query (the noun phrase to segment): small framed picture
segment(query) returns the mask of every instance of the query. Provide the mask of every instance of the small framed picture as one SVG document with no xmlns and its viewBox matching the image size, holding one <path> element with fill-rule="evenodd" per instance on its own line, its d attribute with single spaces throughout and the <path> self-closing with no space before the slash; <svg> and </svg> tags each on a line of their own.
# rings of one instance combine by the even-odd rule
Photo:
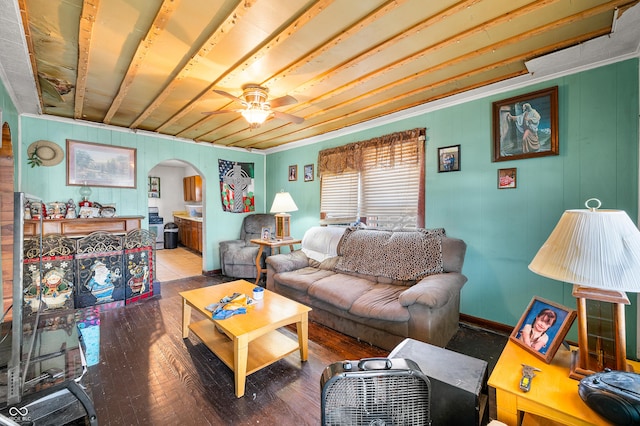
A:
<svg viewBox="0 0 640 426">
<path fill-rule="evenodd" d="M 263 226 L 261 233 L 262 239 L 265 240 L 270 240 L 271 236 L 271 232 L 270 228 L 264 227 Z"/>
<path fill-rule="evenodd" d="M 568 331 L 576 317 L 576 311 L 550 301 L 534 296 L 525 312 L 510 336 L 510 340 L 514 342 L 537 357 L 547 363 L 551 362 Z"/>
<path fill-rule="evenodd" d="M 288 180 L 291 181 L 296 181 L 297 179 L 297 165 L 291 165 L 290 167 L 289 165 Z"/>
<path fill-rule="evenodd" d="M 438 172 L 445 172 L 460 171 L 460 145 L 451 146 L 438 148 Z"/>
<path fill-rule="evenodd" d="M 154 177 L 150 176 L 149 179 L 149 186 L 148 197 L 151 198 L 160 198 L 160 178 L 158 177 Z"/>
<path fill-rule="evenodd" d="M 304 166 L 304 181 L 306 182 L 313 181 L 314 179 L 314 166 L 313 164 L 309 164 Z"/>
<path fill-rule="evenodd" d="M 517 172 L 516 168 L 507 168 L 503 169 L 498 169 L 498 189 L 509 189 L 516 188 L 517 184 Z"/>
</svg>

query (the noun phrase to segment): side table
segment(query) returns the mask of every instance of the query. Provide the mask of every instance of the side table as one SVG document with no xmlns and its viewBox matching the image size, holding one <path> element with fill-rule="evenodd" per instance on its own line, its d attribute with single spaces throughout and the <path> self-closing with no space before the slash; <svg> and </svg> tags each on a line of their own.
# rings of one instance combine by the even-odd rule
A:
<svg viewBox="0 0 640 426">
<path fill-rule="evenodd" d="M 571 352 L 561 346 L 551 363 L 547 364 L 514 343 L 509 341 L 506 345 L 487 383 L 496 390 L 496 403 L 498 420 L 511 426 L 520 425 L 525 413 L 530 413 L 562 424 L 581 425 L 609 425 L 610 423 L 600 416 L 582 401 L 578 393 L 579 381 L 569 378 Z M 540 369 L 532 380 L 531 390 L 525 393 L 519 389 L 519 382 L 522 376 L 522 363 Z M 640 367 L 640 363 L 629 361 L 637 372 Z"/>
<path fill-rule="evenodd" d="M 256 258 L 256 278 L 255 285 L 258 285 L 262 275 L 266 270 L 261 267 L 261 257 L 265 247 L 269 247 L 272 249 L 278 249 L 278 254 L 281 246 L 288 246 L 293 253 L 295 244 L 301 244 L 301 240 L 299 239 L 274 240 L 270 239 L 252 239 L 251 242 L 260 246 Z"/>
</svg>

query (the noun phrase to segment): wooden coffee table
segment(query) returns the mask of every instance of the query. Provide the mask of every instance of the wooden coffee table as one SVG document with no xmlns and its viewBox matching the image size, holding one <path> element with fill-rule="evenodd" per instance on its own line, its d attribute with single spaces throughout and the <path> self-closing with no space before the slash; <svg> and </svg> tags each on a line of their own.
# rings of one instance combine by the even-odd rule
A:
<svg viewBox="0 0 640 426">
<path fill-rule="evenodd" d="M 223 320 L 213 320 L 211 312 L 205 309 L 207 305 L 218 302 L 224 297 L 237 292 L 251 296 L 255 285 L 243 280 L 239 280 L 223 284 L 211 286 L 179 293 L 183 300 L 183 309 L 182 332 L 183 338 L 187 338 L 190 330 L 222 361 L 234 372 L 236 396 L 243 397 L 245 390 L 246 376 L 267 366 L 299 350 L 301 360 L 306 361 L 308 357 L 308 313 L 312 309 L 268 290 L 264 290 L 264 299 L 259 302 L 245 314 L 238 314 Z M 293 340 L 276 329 L 291 324 L 296 324 L 298 340 Z M 192 307 L 206 319 L 195 322 L 191 322 Z"/>
</svg>

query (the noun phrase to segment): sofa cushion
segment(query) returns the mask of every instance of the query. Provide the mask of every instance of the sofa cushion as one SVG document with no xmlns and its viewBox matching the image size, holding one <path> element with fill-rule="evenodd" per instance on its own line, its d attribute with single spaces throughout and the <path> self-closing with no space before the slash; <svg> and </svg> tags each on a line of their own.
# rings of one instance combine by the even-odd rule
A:
<svg viewBox="0 0 640 426">
<path fill-rule="evenodd" d="M 420 229 L 412 231 L 393 231 L 366 229 L 347 228 L 339 244 L 338 251 L 338 259 L 335 270 L 340 272 L 361 274 L 386 277 L 392 280 L 408 281 L 408 285 L 426 276 L 443 272 L 442 247 L 442 231 Z"/>
<path fill-rule="evenodd" d="M 296 289 L 296 290 L 306 292 L 314 282 L 335 274 L 333 271 L 319 269 L 312 267 L 303 268 L 287 272 L 278 273 L 274 278 L 277 279 L 280 285 Z"/>
<path fill-rule="evenodd" d="M 407 321 L 411 318 L 408 308 L 401 305 L 399 301 L 399 294 L 406 289 L 395 285 L 385 285 L 379 284 L 370 290 L 358 297 L 349 310 L 349 313 L 365 318 L 372 318 L 391 321 Z"/>
<path fill-rule="evenodd" d="M 331 304 L 343 310 L 348 311 L 356 300 L 375 286 L 375 284 L 369 280 L 348 275 L 331 272 L 329 276 L 316 281 L 309 286 L 308 293 L 309 295 L 320 300 Z"/>
</svg>

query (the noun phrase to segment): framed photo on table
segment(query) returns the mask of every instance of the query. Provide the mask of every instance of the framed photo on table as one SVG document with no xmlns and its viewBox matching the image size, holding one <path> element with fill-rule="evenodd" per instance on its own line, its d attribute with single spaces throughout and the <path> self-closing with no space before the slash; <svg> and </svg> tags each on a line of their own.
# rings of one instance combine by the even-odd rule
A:
<svg viewBox="0 0 640 426">
<path fill-rule="evenodd" d="M 262 240 L 270 240 L 271 238 L 271 232 L 270 228 L 264 227 L 263 227 L 261 231 L 261 236 Z"/>
<path fill-rule="evenodd" d="M 493 103 L 493 162 L 505 161 L 554 155 L 559 155 L 558 142 L 558 86 L 514 97 Z"/>
<path fill-rule="evenodd" d="M 576 311 L 556 303 L 534 296 L 509 338 L 514 342 L 537 357 L 547 363 L 551 362 L 568 331 L 576 317 Z"/>
<path fill-rule="evenodd" d="M 66 157 L 67 163 L 67 186 L 84 186 L 130 188 L 136 188 L 136 149 L 123 147 L 84 142 L 67 139 L 66 143 L 67 153 Z"/>
</svg>

